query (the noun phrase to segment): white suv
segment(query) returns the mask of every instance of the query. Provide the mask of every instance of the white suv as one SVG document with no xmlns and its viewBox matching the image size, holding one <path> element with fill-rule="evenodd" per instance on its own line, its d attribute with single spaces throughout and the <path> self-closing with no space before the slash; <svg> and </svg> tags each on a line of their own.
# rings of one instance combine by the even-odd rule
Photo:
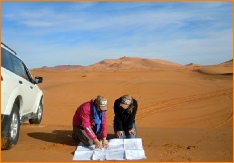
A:
<svg viewBox="0 0 234 163">
<path fill-rule="evenodd" d="M 36 84 L 42 83 L 43 77 L 37 77 L 33 78 L 29 70 L 26 66 L 21 59 L 19 59 L 14 51 L 5 45 L 6 44 L 1 43 L 1 59 L 2 63 L 1 72 L 1 149 L 9 149 L 15 145 L 16 145 L 18 141 L 20 128 L 20 125 L 28 119 L 30 124 L 38 124 L 42 121 L 43 105 L 43 93 Z"/>
</svg>

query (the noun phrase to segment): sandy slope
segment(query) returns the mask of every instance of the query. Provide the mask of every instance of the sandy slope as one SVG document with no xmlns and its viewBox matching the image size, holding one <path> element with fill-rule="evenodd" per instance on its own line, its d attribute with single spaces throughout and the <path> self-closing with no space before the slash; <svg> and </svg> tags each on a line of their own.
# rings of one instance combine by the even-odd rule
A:
<svg viewBox="0 0 234 163">
<path fill-rule="evenodd" d="M 27 123 L 22 124 L 20 134 L 19 142 L 15 147 L 7 151 L 2 151 L 2 161 L 60 161 L 71 162 L 77 145 L 71 138 L 72 124 L 72 117 L 78 105 L 92 98 L 99 94 L 104 95 L 108 100 L 108 129 L 109 133 L 108 138 L 113 138 L 113 104 L 114 100 L 125 93 L 129 93 L 138 100 L 139 108 L 137 115 L 136 121 L 138 132 L 138 137 L 142 138 L 147 159 L 138 161 L 153 161 L 157 162 L 162 161 L 187 161 L 233 161 L 233 129 L 233 109 L 232 61 L 218 65 L 209 66 L 189 65 L 185 66 L 166 61 L 124 57 L 117 60 L 105 60 L 96 64 L 86 67 L 77 67 L 74 69 L 62 69 L 50 71 L 46 69 L 40 69 L 32 70 L 33 76 L 44 76 L 44 82 L 39 86 L 44 92 L 45 97 L 43 122 L 39 125 L 30 125 Z"/>
</svg>

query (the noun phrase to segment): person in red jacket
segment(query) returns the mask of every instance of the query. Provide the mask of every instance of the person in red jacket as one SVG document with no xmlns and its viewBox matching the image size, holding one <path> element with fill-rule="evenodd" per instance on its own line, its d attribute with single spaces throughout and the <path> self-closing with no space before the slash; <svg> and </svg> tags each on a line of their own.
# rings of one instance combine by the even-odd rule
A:
<svg viewBox="0 0 234 163">
<path fill-rule="evenodd" d="M 107 105 L 107 99 L 100 95 L 98 95 L 96 99 L 87 101 L 78 107 L 73 117 L 73 132 L 72 136 L 74 140 L 81 141 L 84 145 L 89 146 L 95 144 L 95 148 L 101 148 L 103 147 L 108 148 L 109 147 L 108 143 L 106 139 L 107 135 L 106 116 L 106 111 L 108 110 Z"/>
<path fill-rule="evenodd" d="M 135 117 L 137 112 L 138 106 L 138 104 L 136 100 L 130 95 L 124 95 L 119 98 L 115 100 L 114 105 L 114 127 L 115 137 L 118 138 L 122 139 L 129 138 L 137 138 L 137 131 L 135 121 Z"/>
</svg>

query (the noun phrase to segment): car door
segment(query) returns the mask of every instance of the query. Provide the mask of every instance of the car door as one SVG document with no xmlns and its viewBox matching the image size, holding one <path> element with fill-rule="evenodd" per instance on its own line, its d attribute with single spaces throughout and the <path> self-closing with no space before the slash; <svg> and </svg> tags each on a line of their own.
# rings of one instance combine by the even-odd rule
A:
<svg viewBox="0 0 234 163">
<path fill-rule="evenodd" d="M 9 100 L 10 100 L 13 93 L 17 88 L 19 84 L 16 79 L 17 74 L 14 74 L 14 69 L 11 56 L 12 54 L 5 49 L 6 48 L 1 47 L 2 56 L 1 60 L 2 64 L 1 71 L 1 101 L 2 99 L 1 112 L 3 114 L 10 114 L 11 110 L 7 109 L 7 106 L 10 105 L 12 108 L 11 103 L 9 104 Z"/>
<path fill-rule="evenodd" d="M 38 97 L 39 93 L 39 89 L 37 85 L 36 85 L 34 80 L 30 72 L 25 64 L 22 65 L 24 65 L 24 69 L 26 74 L 26 79 L 30 88 L 30 91 L 31 99 L 29 104 L 30 106 L 28 113 L 35 112 L 37 111 L 36 105 L 37 107 L 36 101 Z"/>
<path fill-rule="evenodd" d="M 33 104 L 35 103 L 35 91 L 34 86 L 29 80 L 27 76 L 25 68 L 23 63 L 20 59 L 13 55 L 12 54 L 14 67 L 14 71 L 17 75 L 18 79 L 17 79 L 20 85 L 20 90 L 22 98 L 22 104 L 20 107 L 20 116 L 22 116 L 28 113 L 32 112 L 33 108 Z"/>
</svg>

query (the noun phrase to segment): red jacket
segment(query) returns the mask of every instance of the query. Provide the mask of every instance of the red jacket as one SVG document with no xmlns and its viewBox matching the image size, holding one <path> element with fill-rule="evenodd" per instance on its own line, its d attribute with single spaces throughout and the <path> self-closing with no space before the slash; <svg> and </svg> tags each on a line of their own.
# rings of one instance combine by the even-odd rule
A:
<svg viewBox="0 0 234 163">
<path fill-rule="evenodd" d="M 78 107 L 73 117 L 73 124 L 76 126 L 84 127 L 83 128 L 89 137 L 93 140 L 97 138 L 96 134 L 93 132 L 92 127 L 95 123 L 94 124 L 93 117 L 92 106 L 93 100 L 91 100 L 89 101 L 84 103 Z M 106 118 L 106 112 L 104 112 L 104 119 L 101 125 L 102 135 L 103 139 L 105 137 L 106 139 L 107 135 Z"/>
</svg>

